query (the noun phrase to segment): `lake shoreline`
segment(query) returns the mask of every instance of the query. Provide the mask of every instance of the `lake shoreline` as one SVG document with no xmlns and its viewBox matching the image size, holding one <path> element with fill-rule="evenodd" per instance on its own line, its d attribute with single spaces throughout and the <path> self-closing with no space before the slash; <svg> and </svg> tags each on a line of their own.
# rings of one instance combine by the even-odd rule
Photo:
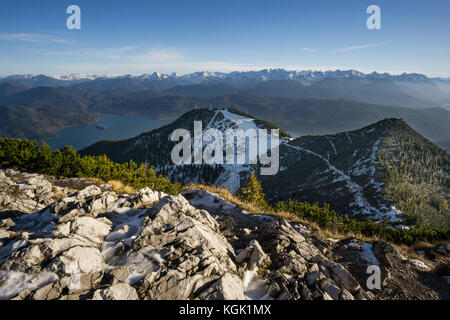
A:
<svg viewBox="0 0 450 320">
<path fill-rule="evenodd" d="M 93 120 L 94 121 L 89 121 L 85 124 L 80 125 L 78 124 L 74 126 L 64 126 L 59 128 L 52 133 L 51 137 L 45 138 L 40 138 L 36 139 L 42 142 L 46 142 L 46 143 L 50 142 L 59 138 L 58 132 L 59 132 L 66 129 L 77 128 L 81 128 L 86 127 L 93 126 L 103 119 L 105 116 L 105 114 L 97 113 L 90 113 L 90 115 L 98 115 L 97 119 Z"/>
<path fill-rule="evenodd" d="M 163 120 L 154 120 L 151 116 L 135 115 L 114 114 L 110 113 L 99 113 L 100 118 L 96 121 L 87 125 L 72 127 L 68 127 L 58 130 L 55 134 L 57 138 L 40 141 L 45 141 L 53 149 L 61 149 L 66 145 L 70 145 L 79 151 L 101 140 L 124 140 L 142 133 L 153 130 L 170 123 L 173 119 Z"/>
</svg>

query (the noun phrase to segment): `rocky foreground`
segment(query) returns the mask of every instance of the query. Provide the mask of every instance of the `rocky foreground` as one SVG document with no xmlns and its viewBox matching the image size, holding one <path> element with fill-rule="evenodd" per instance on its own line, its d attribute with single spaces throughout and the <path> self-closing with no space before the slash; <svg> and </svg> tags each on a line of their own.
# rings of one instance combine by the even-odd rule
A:
<svg viewBox="0 0 450 320">
<path fill-rule="evenodd" d="M 371 244 L 352 239 L 338 240 L 324 239 L 316 232 L 305 226 L 267 216 L 249 214 L 212 193 L 198 190 L 188 190 L 177 196 L 171 196 L 145 188 L 131 195 L 118 195 L 107 185 L 97 185 L 92 181 L 84 179 L 70 179 L 60 180 L 9 170 L 0 170 L 0 299 L 94 299 L 98 300 L 149 299 L 298 299 L 302 300 L 405 299 L 449 299 L 450 292 L 448 283 L 419 261 L 403 256 L 389 243 L 378 241 Z M 378 265 L 381 270 L 381 290 L 369 290 L 366 286 L 368 265 Z M 443 247 L 446 256 L 448 248 Z"/>
</svg>

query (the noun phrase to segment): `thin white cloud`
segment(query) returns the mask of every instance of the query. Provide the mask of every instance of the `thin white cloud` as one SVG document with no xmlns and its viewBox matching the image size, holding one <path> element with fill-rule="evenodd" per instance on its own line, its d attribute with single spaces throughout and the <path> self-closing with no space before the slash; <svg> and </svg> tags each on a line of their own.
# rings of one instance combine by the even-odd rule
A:
<svg viewBox="0 0 450 320">
<path fill-rule="evenodd" d="M 375 43 L 363 45 L 353 46 L 344 47 L 333 50 L 336 52 L 346 52 L 358 50 L 375 47 L 381 46 L 387 44 L 383 42 L 384 43 Z"/>
<path fill-rule="evenodd" d="M 184 55 L 176 48 L 152 48 L 147 50 L 142 54 L 137 54 L 128 56 L 128 60 L 142 63 L 153 63 L 173 61 L 180 61 L 186 59 Z"/>
<path fill-rule="evenodd" d="M 40 52 L 45 55 L 66 56 L 94 57 L 99 57 L 113 59 L 118 59 L 123 57 L 123 56 L 135 51 L 139 47 L 133 46 L 121 46 L 123 47 L 111 48 L 82 48 L 70 50 L 48 50 Z"/>
<path fill-rule="evenodd" d="M 81 61 L 66 64 L 56 67 L 56 72 L 67 73 L 138 74 L 153 72 L 169 73 L 174 72 L 183 74 L 201 71 L 220 72 L 245 71 L 257 71 L 270 68 L 284 68 L 289 70 L 308 69 L 315 70 L 320 68 L 299 68 L 299 66 L 288 66 L 284 65 L 276 66 L 271 66 L 230 62 L 226 61 L 207 60 L 195 61 L 191 58 L 183 54 L 181 50 L 177 48 L 166 48 L 160 47 L 150 48 L 127 46 L 127 47 L 94 49 L 92 48 L 82 48 L 78 50 L 46 51 L 44 54 L 65 56 L 64 55 L 80 56 Z M 87 57 L 102 57 L 102 62 L 82 61 Z M 340 68 L 333 65 L 326 70 L 335 69 Z"/>
<path fill-rule="evenodd" d="M 155 71 L 165 73 L 175 72 L 180 73 L 190 73 L 205 70 L 211 70 L 221 72 L 256 70 L 264 69 L 259 66 L 220 61 L 196 61 L 184 55 L 181 50 L 174 48 L 164 48 L 160 47 L 150 48 L 136 47 L 130 46 L 128 47 L 97 49 L 89 48 L 82 48 L 78 50 L 44 51 L 43 54 L 59 56 L 75 56 L 79 57 L 81 61 L 74 63 L 66 64 L 56 69 L 67 70 L 61 73 L 73 72 L 76 73 L 82 73 L 87 72 L 91 73 L 138 74 L 146 73 Z M 102 58 L 101 62 L 90 61 L 85 57 L 96 58 Z"/>
<path fill-rule="evenodd" d="M 306 48 L 301 48 L 302 51 L 311 52 L 318 52 L 319 50 L 317 49 L 305 47 Z"/>
<path fill-rule="evenodd" d="M 0 40 L 13 41 L 22 41 L 34 43 L 54 43 L 69 44 L 72 42 L 71 41 L 53 36 L 53 35 L 37 33 L 1 33 L 0 36 Z"/>
<path fill-rule="evenodd" d="M 113 60 L 120 60 L 124 63 L 152 63 L 172 61 L 179 61 L 185 58 L 183 54 L 178 50 L 174 48 L 145 48 L 138 46 L 121 46 L 123 47 L 111 48 L 83 48 L 67 50 L 48 50 L 40 52 L 45 55 L 66 56 L 77 56 L 80 58 L 92 57 Z"/>
</svg>

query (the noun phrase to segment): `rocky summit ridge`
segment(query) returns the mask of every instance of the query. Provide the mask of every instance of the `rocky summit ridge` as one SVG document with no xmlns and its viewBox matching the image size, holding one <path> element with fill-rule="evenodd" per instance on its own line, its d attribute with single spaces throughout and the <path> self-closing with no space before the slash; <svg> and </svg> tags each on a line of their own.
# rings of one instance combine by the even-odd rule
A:
<svg viewBox="0 0 450 320">
<path fill-rule="evenodd" d="M 74 299 L 115 300 L 158 299 L 268 299 L 332 300 L 375 299 L 431 299 L 448 298 L 448 284 L 428 270 L 428 266 L 404 256 L 387 242 L 379 241 L 368 243 L 355 239 L 337 240 L 323 237 L 310 227 L 269 216 L 251 214 L 213 193 L 191 188 L 174 197 L 145 188 L 131 194 L 116 194 L 109 185 L 98 185 L 86 179 L 57 180 L 35 174 L 29 174 L 8 169 L 0 171 L 0 299 Z M 367 266 L 373 264 L 378 265 L 382 272 L 382 289 L 370 291 L 366 286 Z"/>
</svg>

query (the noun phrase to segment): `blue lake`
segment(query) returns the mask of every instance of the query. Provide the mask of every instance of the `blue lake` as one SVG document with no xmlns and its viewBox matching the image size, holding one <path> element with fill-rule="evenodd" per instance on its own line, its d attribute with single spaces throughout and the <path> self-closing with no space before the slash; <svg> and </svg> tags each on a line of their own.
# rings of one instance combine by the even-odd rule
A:
<svg viewBox="0 0 450 320">
<path fill-rule="evenodd" d="M 58 138 L 46 141 L 48 145 L 54 149 L 58 149 L 62 148 L 66 145 L 70 145 L 74 147 L 78 150 L 85 148 L 101 140 L 121 140 L 133 137 L 145 132 L 156 129 L 173 121 L 171 120 L 155 120 L 148 116 L 128 115 L 103 114 L 104 118 L 95 124 L 90 126 L 76 127 L 63 129 L 57 132 Z"/>
</svg>

